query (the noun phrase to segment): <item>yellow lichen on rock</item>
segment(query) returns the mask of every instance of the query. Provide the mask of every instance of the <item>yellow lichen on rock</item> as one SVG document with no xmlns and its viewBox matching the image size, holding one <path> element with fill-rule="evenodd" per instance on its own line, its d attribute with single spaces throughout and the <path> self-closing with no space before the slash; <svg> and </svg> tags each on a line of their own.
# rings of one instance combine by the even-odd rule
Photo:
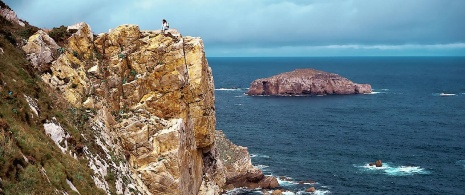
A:
<svg viewBox="0 0 465 195">
<path fill-rule="evenodd" d="M 78 52 L 76 53 L 84 59 L 90 59 L 92 58 L 94 54 L 93 41 L 93 34 L 89 25 L 83 22 L 68 27 L 68 30 L 73 30 L 77 31 L 68 39 L 68 49 L 73 52 Z"/>
<path fill-rule="evenodd" d="M 205 57 L 203 42 L 200 38 L 184 37 L 174 29 L 163 35 L 158 31 L 141 31 L 137 25 L 122 25 L 106 33 L 99 34 L 95 40 L 88 25 L 83 22 L 68 28 L 74 34 L 69 38 L 62 54 L 51 63 L 50 71 L 42 74 L 41 78 L 54 89 L 61 91 L 72 106 L 79 108 L 100 109 L 101 114 L 96 115 L 92 120 L 105 121 L 99 128 L 108 133 L 111 138 L 108 145 L 112 145 L 113 149 L 124 153 L 134 174 L 139 176 L 133 178 L 136 183 L 144 183 L 139 189 L 146 194 L 197 194 L 203 181 L 204 159 L 204 151 L 213 146 L 215 135 L 215 125 L 214 90 L 212 72 Z M 212 182 L 204 182 L 207 186 L 216 185 Z"/>
</svg>

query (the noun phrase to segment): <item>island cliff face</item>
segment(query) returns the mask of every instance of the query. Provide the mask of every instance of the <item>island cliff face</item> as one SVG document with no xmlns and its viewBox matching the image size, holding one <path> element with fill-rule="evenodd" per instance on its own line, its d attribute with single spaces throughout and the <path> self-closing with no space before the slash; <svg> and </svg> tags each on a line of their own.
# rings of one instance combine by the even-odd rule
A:
<svg viewBox="0 0 465 195">
<path fill-rule="evenodd" d="M 183 36 L 173 29 L 163 34 L 159 31 L 141 31 L 137 25 L 122 25 L 105 34 L 93 35 L 88 24 L 80 23 L 69 27 L 67 31 L 72 33 L 63 46 L 59 46 L 46 32 L 40 30 L 32 36 L 23 47 L 28 59 L 43 81 L 52 89 L 62 94 L 63 98 L 73 107 L 85 110 L 90 113 L 89 128 L 95 133 L 95 137 L 82 139 L 92 140 L 100 152 L 94 152 L 85 146 L 80 146 L 83 158 L 89 160 L 88 165 L 94 173 L 92 177 L 97 187 L 109 194 L 116 184 L 116 194 L 130 194 L 135 191 L 145 194 L 220 194 L 228 183 L 237 188 L 244 186 L 233 181 L 240 177 L 249 178 L 251 170 L 258 177 L 246 185 L 250 187 L 277 187 L 269 182 L 276 182 L 276 178 L 264 177 L 260 170 L 252 166 L 249 155 L 246 148 L 233 145 L 219 132 L 215 131 L 214 87 L 212 73 L 205 56 L 203 43 L 200 38 Z M 66 136 L 69 130 L 47 131 L 50 126 L 62 127 L 56 120 L 48 120 L 44 127 L 64 154 L 76 155 L 76 149 L 72 149 Z M 109 183 L 107 178 L 111 171 L 114 175 L 116 183 Z M 115 156 L 119 156 L 123 159 L 115 162 Z M 226 143 L 231 147 L 221 147 Z"/>
<path fill-rule="evenodd" d="M 267 78 L 258 79 L 252 82 L 247 93 L 249 95 L 255 96 L 256 95 L 284 96 L 307 95 L 320 95 L 343 94 L 359 94 L 370 93 L 372 92 L 371 85 L 367 84 L 360 84 L 354 83 L 346 78 L 342 77 L 337 74 L 329 73 L 312 69 L 297 69 L 293 71 L 284 73 Z"/>
</svg>

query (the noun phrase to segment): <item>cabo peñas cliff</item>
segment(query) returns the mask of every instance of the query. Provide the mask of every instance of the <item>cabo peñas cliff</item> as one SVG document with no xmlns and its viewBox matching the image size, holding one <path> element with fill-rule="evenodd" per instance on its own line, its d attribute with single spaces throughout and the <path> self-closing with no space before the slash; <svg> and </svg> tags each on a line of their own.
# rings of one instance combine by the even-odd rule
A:
<svg viewBox="0 0 465 195">
<path fill-rule="evenodd" d="M 46 180 L 40 182 L 44 189 L 27 188 L 22 190 L 31 193 L 41 193 L 53 191 L 57 193 L 69 193 L 73 191 L 84 194 L 94 187 L 100 189 L 91 193 L 99 194 L 219 194 L 229 187 L 269 188 L 277 187 L 276 179 L 265 175 L 252 165 L 246 148 L 234 145 L 219 131 L 215 130 L 214 84 L 211 70 L 206 59 L 202 40 L 197 37 L 183 36 L 174 29 L 166 32 L 141 30 L 135 25 L 121 25 L 107 33 L 95 35 L 87 23 L 80 23 L 75 25 L 48 30 L 40 29 L 23 41 L 12 41 L 8 47 L 18 55 L 16 48 L 22 48 L 29 63 L 15 64 L 12 68 L 30 71 L 29 84 L 41 92 L 29 92 L 28 88 L 16 89 L 10 85 L 19 79 L 7 77 L 5 71 L 0 76 L 2 94 L 10 93 L 6 100 L 17 99 L 29 105 L 19 110 L 24 121 L 33 120 L 33 124 L 40 125 L 40 130 L 27 130 L 31 125 L 26 124 L 25 132 L 33 131 L 48 136 L 49 140 L 38 139 L 33 141 L 55 143 L 52 150 L 60 151 L 63 159 L 77 164 L 85 163 L 85 167 L 79 166 L 85 177 L 88 172 L 94 184 L 79 182 L 82 177 L 68 170 L 65 179 L 49 182 L 48 159 L 28 161 L 29 156 L 39 158 L 38 154 L 26 151 L 18 151 L 26 160 L 10 159 L 16 175 L 22 175 L 24 168 L 38 169 Z M 4 178 L 0 173 L 0 192 L 19 189 L 13 187 L 20 181 L 10 180 L 11 173 L 7 171 Z M 20 23 L 9 23 L 7 35 L 20 40 L 14 33 L 16 29 L 23 30 L 19 19 Z M 1 120 L 3 132 L 10 132 L 17 120 Z M 15 138 L 2 133 L 0 144 L 8 144 L 1 141 Z M 11 55 L 10 49 L 0 57 Z M 4 191 L 2 181 L 7 185 Z"/>
<path fill-rule="evenodd" d="M 372 92 L 371 85 L 367 84 L 360 84 L 354 83 L 348 79 L 337 74 L 311 69 L 297 69 L 291 72 L 287 72 L 267 78 L 258 79 L 252 82 L 247 93 L 249 95 L 255 96 L 256 95 L 266 95 L 277 96 L 316 95 L 346 94 L 359 94 L 370 93 Z"/>
</svg>

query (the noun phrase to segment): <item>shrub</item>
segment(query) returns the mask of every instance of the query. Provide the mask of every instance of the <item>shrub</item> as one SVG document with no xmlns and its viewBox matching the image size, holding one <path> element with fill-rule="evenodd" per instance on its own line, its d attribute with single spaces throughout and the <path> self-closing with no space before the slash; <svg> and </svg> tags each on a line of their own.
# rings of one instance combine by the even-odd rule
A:
<svg viewBox="0 0 465 195">
<path fill-rule="evenodd" d="M 23 30 L 19 31 L 19 33 L 18 33 L 22 38 L 27 39 L 39 30 L 36 27 L 28 26 Z"/>
<path fill-rule="evenodd" d="M 61 47 L 56 50 L 61 54 L 62 54 L 66 51 L 65 48 Z"/>
<path fill-rule="evenodd" d="M 130 74 L 131 75 L 134 77 L 138 74 L 137 73 L 134 69 L 131 69 Z"/>
<path fill-rule="evenodd" d="M 54 39 L 57 43 L 62 43 L 72 35 L 71 33 L 67 31 L 67 27 L 63 25 L 59 26 L 61 27 L 55 27 L 48 33 L 50 37 Z"/>
</svg>

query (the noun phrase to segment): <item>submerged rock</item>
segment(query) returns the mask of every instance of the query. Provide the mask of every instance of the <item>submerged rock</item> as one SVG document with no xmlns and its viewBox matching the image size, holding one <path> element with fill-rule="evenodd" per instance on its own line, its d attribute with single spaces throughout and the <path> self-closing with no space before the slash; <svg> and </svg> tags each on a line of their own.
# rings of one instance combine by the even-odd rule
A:
<svg viewBox="0 0 465 195">
<path fill-rule="evenodd" d="M 284 73 L 267 78 L 258 79 L 252 82 L 248 91 L 247 94 L 252 96 L 257 95 L 287 96 L 310 95 L 320 95 L 343 94 L 359 94 L 370 93 L 372 92 L 371 85 L 367 84 L 360 84 L 354 83 L 348 79 L 333 73 L 329 73 L 313 69 L 297 69 L 293 71 Z"/>
</svg>

